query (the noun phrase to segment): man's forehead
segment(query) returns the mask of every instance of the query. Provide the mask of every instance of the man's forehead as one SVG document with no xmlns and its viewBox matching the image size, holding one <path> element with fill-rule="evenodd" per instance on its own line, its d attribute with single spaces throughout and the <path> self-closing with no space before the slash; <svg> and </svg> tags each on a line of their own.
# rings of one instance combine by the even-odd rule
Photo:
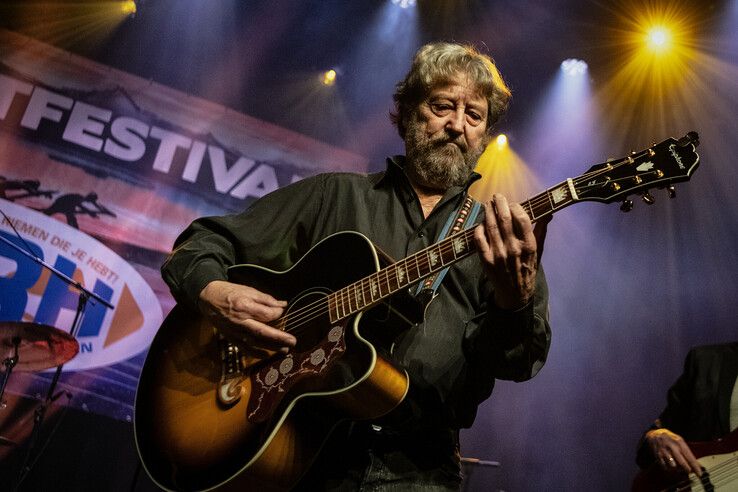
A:
<svg viewBox="0 0 738 492">
<path fill-rule="evenodd" d="M 428 99 L 439 97 L 457 97 L 463 94 L 468 100 L 486 104 L 486 98 L 483 93 L 482 88 L 478 85 L 468 80 L 448 80 L 436 84 L 429 89 L 428 95 Z"/>
</svg>

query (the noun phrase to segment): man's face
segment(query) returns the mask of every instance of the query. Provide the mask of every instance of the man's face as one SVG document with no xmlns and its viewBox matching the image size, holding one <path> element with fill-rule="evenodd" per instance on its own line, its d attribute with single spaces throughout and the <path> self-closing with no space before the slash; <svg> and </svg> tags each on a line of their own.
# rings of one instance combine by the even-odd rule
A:
<svg viewBox="0 0 738 492">
<path fill-rule="evenodd" d="M 479 94 L 476 87 L 465 76 L 457 75 L 448 82 L 432 89 L 427 97 L 410 116 L 405 137 L 407 158 L 406 171 L 411 180 L 424 187 L 442 191 L 454 185 L 463 186 L 489 141 L 487 130 L 488 105 L 486 98 Z"/>
</svg>

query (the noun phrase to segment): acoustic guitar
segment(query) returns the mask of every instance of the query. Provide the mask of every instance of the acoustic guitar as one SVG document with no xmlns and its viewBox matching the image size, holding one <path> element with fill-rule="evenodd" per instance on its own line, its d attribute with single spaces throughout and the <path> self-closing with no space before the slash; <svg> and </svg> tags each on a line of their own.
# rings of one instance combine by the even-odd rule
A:
<svg viewBox="0 0 738 492">
<path fill-rule="evenodd" d="M 687 442 L 688 446 L 701 465 L 703 470 L 702 475 L 698 477 L 695 473 L 687 474 L 683 472 L 666 472 L 656 464 L 649 468 L 638 473 L 633 482 L 632 487 L 633 492 L 681 491 L 704 492 L 738 492 L 738 428 L 726 436 L 715 441 L 699 442 Z"/>
<path fill-rule="evenodd" d="M 289 269 L 280 273 L 257 265 L 238 265 L 228 268 L 228 280 L 248 285 L 289 302 L 285 312 L 273 325 L 296 335 L 297 345 L 288 354 L 260 351 L 224 337 L 200 315 L 179 304 L 171 311 L 153 340 L 143 367 L 136 395 L 134 425 L 137 450 L 146 471 L 159 486 L 168 490 L 282 490 L 291 488 L 307 470 L 333 427 L 343 420 L 376 419 L 390 412 L 404 399 L 409 387 L 408 375 L 382 349 L 402 328 L 422 321 L 424 306 L 407 294 L 409 287 L 474 253 L 473 228 L 464 230 L 397 262 L 389 262 L 367 237 L 355 232 L 340 232 L 321 241 Z M 697 133 L 691 132 L 678 140 L 670 139 L 623 158 L 596 165 L 578 177 L 565 180 L 521 204 L 533 222 L 580 201 L 611 202 L 624 199 L 622 210 L 629 210 L 633 203 L 626 196 L 639 192 L 647 203 L 653 203 L 649 188 L 666 188 L 673 197 L 673 184 L 688 180 L 699 164 Z"/>
</svg>

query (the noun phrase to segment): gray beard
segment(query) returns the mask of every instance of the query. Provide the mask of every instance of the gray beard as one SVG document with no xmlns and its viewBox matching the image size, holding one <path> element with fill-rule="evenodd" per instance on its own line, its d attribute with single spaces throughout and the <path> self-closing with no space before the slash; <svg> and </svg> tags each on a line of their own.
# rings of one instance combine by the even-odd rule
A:
<svg viewBox="0 0 738 492">
<path fill-rule="evenodd" d="M 463 137 L 456 138 L 458 145 L 452 144 L 451 137 L 445 136 L 440 139 L 432 140 L 427 137 L 417 122 L 413 121 L 408 126 L 406 136 L 406 155 L 405 172 L 414 182 L 426 188 L 445 191 L 454 186 L 464 186 L 467 181 L 484 149 L 484 144 L 475 149 L 468 149 Z"/>
</svg>

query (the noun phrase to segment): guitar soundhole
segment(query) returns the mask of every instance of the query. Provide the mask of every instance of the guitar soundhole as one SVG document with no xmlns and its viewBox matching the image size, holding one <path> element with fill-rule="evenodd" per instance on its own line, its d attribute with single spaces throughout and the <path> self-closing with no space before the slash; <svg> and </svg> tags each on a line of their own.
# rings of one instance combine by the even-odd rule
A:
<svg viewBox="0 0 738 492">
<path fill-rule="evenodd" d="M 320 344 L 326 337 L 331 328 L 329 319 L 327 299 L 328 292 L 321 289 L 314 289 L 302 293 L 290 303 L 285 314 L 286 321 L 284 329 L 294 335 L 298 340 L 293 352 L 304 352 Z"/>
</svg>

